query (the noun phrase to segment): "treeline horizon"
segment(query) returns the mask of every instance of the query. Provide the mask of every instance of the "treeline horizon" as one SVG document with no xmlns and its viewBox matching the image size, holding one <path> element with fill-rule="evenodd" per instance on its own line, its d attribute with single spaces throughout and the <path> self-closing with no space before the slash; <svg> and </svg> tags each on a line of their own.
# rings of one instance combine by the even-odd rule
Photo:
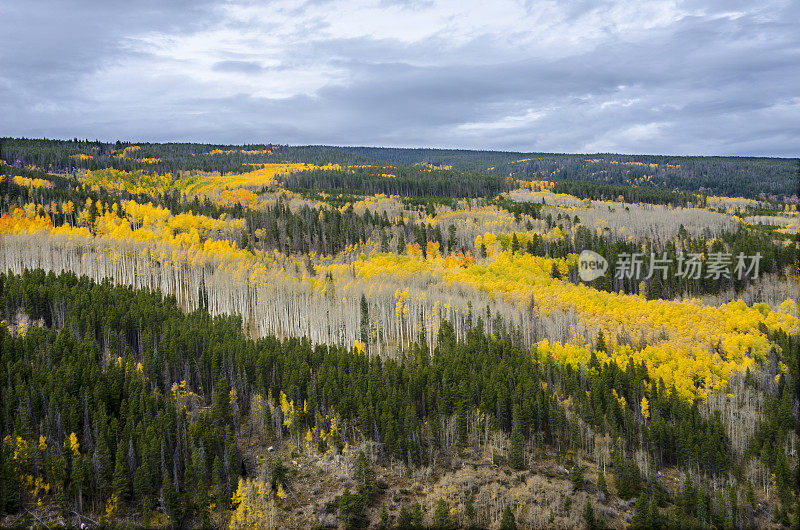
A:
<svg viewBox="0 0 800 530">
<path fill-rule="evenodd" d="M 670 201 L 685 204 L 689 199 L 682 193 L 699 193 L 770 200 L 796 199 L 800 193 L 800 158 L 737 156 L 640 155 L 601 153 L 534 153 L 448 149 L 327 146 L 323 145 L 225 144 L 178 142 L 159 143 L 122 141 L 104 142 L 100 140 L 0 138 L 0 158 L 19 162 L 22 167 L 32 164 L 50 171 L 70 171 L 110 167 L 132 171 L 180 172 L 190 170 L 240 173 L 252 169 L 252 164 L 283 162 L 300 162 L 361 166 L 370 164 L 407 166 L 406 171 L 425 169 L 453 170 L 459 172 L 485 173 L 497 177 L 499 188 L 505 177 L 527 180 L 552 180 L 584 198 L 612 198 L 624 187 L 642 191 L 621 193 L 634 200 L 665 204 Z M 112 155 L 138 145 L 139 160 L 148 159 L 147 163 Z M 574 187 L 572 183 L 592 183 L 595 187 Z M 81 160 L 74 158 L 82 154 L 94 158 Z M 216 150 L 221 152 L 211 156 L 203 156 Z"/>
</svg>

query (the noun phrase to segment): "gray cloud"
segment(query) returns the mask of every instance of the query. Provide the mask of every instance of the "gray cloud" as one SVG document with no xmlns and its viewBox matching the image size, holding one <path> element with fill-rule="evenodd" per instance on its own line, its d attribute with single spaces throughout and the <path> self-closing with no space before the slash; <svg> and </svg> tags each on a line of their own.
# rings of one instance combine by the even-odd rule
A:
<svg viewBox="0 0 800 530">
<path fill-rule="evenodd" d="M 552 32 L 575 28 L 563 41 L 518 24 L 489 31 L 473 20 L 464 32 L 456 14 L 425 2 L 386 2 L 387 17 L 419 14 L 444 21 L 406 40 L 383 29 L 381 15 L 366 15 L 355 36 L 338 30 L 337 7 L 329 1 L 285 8 L 286 20 L 244 6 L 233 17 L 196 2 L 166 7 L 160 2 L 128 4 L 75 4 L 69 8 L 42 0 L 38 6 L 0 6 L 0 15 L 10 17 L 12 30 L 0 34 L 0 45 L 11 52 L 0 56 L 0 135 L 178 140 L 454 147 L 566 152 L 607 151 L 645 153 L 800 156 L 800 38 L 790 22 L 800 18 L 798 3 L 776 1 L 754 10 L 751 2 L 687 2 L 678 4 L 683 11 L 647 29 L 627 28 L 626 3 L 570 3 L 552 17 Z M 525 5 L 526 12 L 541 15 L 538 2 Z"/>
</svg>

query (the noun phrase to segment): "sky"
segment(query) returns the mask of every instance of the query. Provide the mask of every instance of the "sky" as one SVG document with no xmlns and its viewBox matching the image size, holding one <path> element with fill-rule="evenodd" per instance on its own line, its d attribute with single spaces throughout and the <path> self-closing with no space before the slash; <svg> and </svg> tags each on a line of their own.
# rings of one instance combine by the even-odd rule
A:
<svg viewBox="0 0 800 530">
<path fill-rule="evenodd" d="M 146 141 L 352 145 L 494 149 L 528 152 L 597 152 L 800 157 L 800 3 L 796 0 L 626 0 L 332 1 L 82 0 L 0 0 L 0 136 Z"/>
</svg>

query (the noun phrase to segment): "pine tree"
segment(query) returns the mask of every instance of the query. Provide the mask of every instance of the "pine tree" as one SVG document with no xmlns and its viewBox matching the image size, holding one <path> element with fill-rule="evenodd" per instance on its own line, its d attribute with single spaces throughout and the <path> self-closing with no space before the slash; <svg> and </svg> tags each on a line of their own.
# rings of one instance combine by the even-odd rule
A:
<svg viewBox="0 0 800 530">
<path fill-rule="evenodd" d="M 382 227 L 381 232 L 380 238 L 381 246 L 381 252 L 386 253 L 390 252 L 389 251 L 389 244 L 387 235 L 386 231 Z"/>
<path fill-rule="evenodd" d="M 691 516 L 696 516 L 697 512 L 697 505 L 698 501 L 697 496 L 697 491 L 687 470 L 687 472 L 684 480 L 683 489 L 680 496 L 679 502 L 685 513 Z"/>
<path fill-rule="evenodd" d="M 97 457 L 97 474 L 98 482 L 97 484 L 100 494 L 104 494 L 110 486 L 115 466 L 112 460 L 111 452 L 108 445 L 103 420 L 100 424 L 99 433 L 96 447 L 95 449 Z"/>
<path fill-rule="evenodd" d="M 360 339 L 368 354 L 368 347 L 370 336 L 370 329 L 369 306 L 365 295 L 362 293 L 360 304 Z"/>
<path fill-rule="evenodd" d="M 271 479 L 271 487 L 273 491 L 277 491 L 278 485 L 286 485 L 286 469 L 281 460 L 277 458 L 273 463 Z"/>
<path fill-rule="evenodd" d="M 588 529 L 593 530 L 597 528 L 597 524 L 593 507 L 590 499 L 588 497 L 586 503 L 584 514 L 584 518 Z"/>
<path fill-rule="evenodd" d="M 412 506 L 411 517 L 412 524 L 414 528 L 423 528 L 423 517 L 424 517 L 423 513 L 422 508 L 419 502 L 417 502 Z"/>
<path fill-rule="evenodd" d="M 442 529 L 446 530 L 454 527 L 453 523 L 450 517 L 449 508 L 446 502 L 442 499 L 438 499 L 436 503 L 433 518 L 433 528 Z"/>
<path fill-rule="evenodd" d="M 475 515 L 476 517 L 475 508 L 475 498 L 474 494 L 471 490 L 467 495 L 465 506 L 465 515 L 469 523 L 468 527 L 473 527 L 475 524 Z"/>
<path fill-rule="evenodd" d="M 579 462 L 577 462 L 573 465 L 570 477 L 574 490 L 578 490 L 582 489 L 583 485 L 584 479 L 583 473 Z"/>
<path fill-rule="evenodd" d="M 339 499 L 338 503 L 339 515 L 346 528 L 359 528 L 366 527 L 369 522 L 364 512 L 364 504 L 363 499 L 360 495 L 349 492 L 351 491 L 347 487 Z"/>
<path fill-rule="evenodd" d="M 631 459 L 629 463 L 626 467 L 627 478 L 630 490 L 629 494 L 631 498 L 638 495 L 642 488 L 642 478 L 640 470 L 635 460 Z"/>
<path fill-rule="evenodd" d="M 212 465 L 212 475 L 211 479 L 214 491 L 218 500 L 217 503 L 220 508 L 226 507 L 230 496 L 226 490 L 226 486 L 223 475 L 222 463 L 218 455 L 215 455 Z"/>
<path fill-rule="evenodd" d="M 375 473 L 371 464 L 368 460 L 363 450 L 361 450 L 357 458 L 354 473 L 354 478 L 358 486 L 358 494 L 362 497 L 363 501 L 366 506 L 371 506 L 374 500 L 376 490 Z"/>
<path fill-rule="evenodd" d="M 117 448 L 114 470 L 112 487 L 119 500 L 123 502 L 130 498 L 130 480 L 124 447 L 126 444 L 120 442 Z"/>
<path fill-rule="evenodd" d="M 646 495 L 643 491 L 637 498 L 633 518 L 631 522 L 631 529 L 645 529 L 649 528 L 649 503 Z"/>
<path fill-rule="evenodd" d="M 175 526 L 180 526 L 177 524 L 180 520 L 179 503 L 178 494 L 175 490 L 169 471 L 165 470 L 162 479 L 162 493 L 163 507 Z"/>
<path fill-rule="evenodd" d="M 0 443 L 0 513 L 13 514 L 19 512 L 20 503 L 19 495 L 20 489 L 14 467 L 12 448 L 8 444 Z"/>
<path fill-rule="evenodd" d="M 648 520 L 647 524 L 649 528 L 660 528 L 663 524 L 663 519 L 660 512 L 657 501 L 654 498 L 649 501 Z M 729 528 L 733 525 L 721 525 L 722 528 Z"/>
<path fill-rule="evenodd" d="M 613 470 L 612 468 L 614 483 L 619 497 L 623 499 L 627 499 L 631 497 L 631 487 L 627 471 L 627 467 L 623 461 L 621 453 L 615 451 L 613 458 Z"/>
<path fill-rule="evenodd" d="M 225 378 L 220 377 L 216 380 L 213 394 L 212 411 L 212 416 L 217 429 L 223 431 L 231 428 L 232 422 L 232 415 L 230 401 L 230 387 Z"/>
<path fill-rule="evenodd" d="M 602 330 L 599 330 L 597 336 L 595 350 L 602 352 L 607 353 L 607 346 L 604 334 Z"/>
<path fill-rule="evenodd" d="M 184 491 L 191 494 L 192 501 L 192 506 L 196 514 L 200 516 L 205 521 L 208 517 L 209 501 L 208 490 L 207 471 L 206 464 L 198 448 L 194 447 L 191 454 L 191 461 L 185 474 L 185 484 Z"/>
<path fill-rule="evenodd" d="M 500 525 L 500 530 L 516 530 L 517 526 L 514 514 L 510 506 L 506 506 L 503 512 Z"/>
<path fill-rule="evenodd" d="M 601 468 L 598 473 L 598 477 L 597 486 L 600 492 L 602 492 L 607 498 L 609 494 L 607 485 L 604 472 Z"/>
<path fill-rule="evenodd" d="M 398 518 L 397 527 L 402 530 L 405 530 L 413 528 L 413 525 L 411 512 L 404 504 L 400 510 Z"/>
<path fill-rule="evenodd" d="M 516 427 L 512 432 L 511 441 L 511 447 L 509 461 L 511 467 L 517 470 L 523 470 L 525 467 L 524 440 L 520 428 Z"/>
<path fill-rule="evenodd" d="M 561 279 L 561 273 L 558 267 L 556 262 L 553 262 L 551 268 L 550 277 L 556 279 Z"/>
<path fill-rule="evenodd" d="M 379 530 L 387 530 L 389 527 L 389 514 L 387 509 L 384 504 L 381 509 L 378 527 Z"/>
</svg>

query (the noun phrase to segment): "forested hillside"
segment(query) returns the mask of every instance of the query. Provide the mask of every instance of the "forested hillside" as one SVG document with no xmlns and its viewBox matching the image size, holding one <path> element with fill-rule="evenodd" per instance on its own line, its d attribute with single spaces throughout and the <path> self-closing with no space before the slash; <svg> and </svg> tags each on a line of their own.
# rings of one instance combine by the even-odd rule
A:
<svg viewBox="0 0 800 530">
<path fill-rule="evenodd" d="M 354 147 L 340 147 L 340 151 L 378 160 L 388 164 L 425 165 L 475 171 L 484 171 L 525 180 L 547 180 L 592 183 L 588 188 L 584 183 L 583 189 L 597 189 L 607 193 L 615 189 L 620 194 L 633 187 L 645 189 L 635 193 L 652 194 L 659 188 L 666 191 L 701 192 L 716 195 L 756 198 L 778 198 L 793 197 L 796 203 L 800 191 L 797 184 L 798 160 L 737 157 L 691 157 L 681 156 L 600 154 L 584 155 L 541 153 L 512 153 L 508 152 Z"/>
<path fill-rule="evenodd" d="M 796 160 L 577 155 L 265 145 L 238 146 L 1 139 L 0 148 L 0 360 L 3 370 L 0 463 L 0 524 L 45 526 L 270 527 L 490 528 L 539 527 L 789 527 L 800 523 L 798 441 L 800 434 L 800 324 L 798 289 L 800 245 Z"/>
</svg>

